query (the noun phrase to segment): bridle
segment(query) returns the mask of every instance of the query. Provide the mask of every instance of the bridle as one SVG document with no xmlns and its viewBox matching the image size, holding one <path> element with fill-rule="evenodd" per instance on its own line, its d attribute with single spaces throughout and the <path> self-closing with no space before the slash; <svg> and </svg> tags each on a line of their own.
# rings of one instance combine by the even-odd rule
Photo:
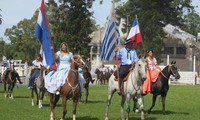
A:
<svg viewBox="0 0 200 120">
<path fill-rule="evenodd" d="M 81 56 L 78 56 L 77 60 L 74 60 L 73 58 L 74 63 L 76 63 L 79 67 L 80 65 L 79 61 L 78 63 L 79 59 L 81 62 L 82 63 L 85 65 L 85 63 L 81 58 Z"/>
<path fill-rule="evenodd" d="M 79 84 L 77 84 L 73 87 L 69 82 L 67 79 L 67 84 L 71 87 L 73 95 L 74 98 L 75 94 L 75 91 Z M 84 61 L 82 61 L 81 56 L 77 56 L 79 57 L 75 60 L 73 58 L 74 63 L 76 63 L 79 67 L 80 65 L 79 61 L 78 63 L 79 59 L 81 62 L 82 63 L 85 65 Z M 69 69 L 76 73 L 78 73 L 78 70 L 76 70 L 71 68 Z"/>
<path fill-rule="evenodd" d="M 175 76 L 175 74 L 173 70 L 172 69 L 172 67 L 173 63 L 172 65 L 168 65 L 169 67 L 168 68 L 168 72 L 170 72 L 171 70 L 172 75 Z M 170 79 L 168 78 L 167 78 L 165 74 L 161 71 L 162 76 L 167 79 Z"/>
</svg>

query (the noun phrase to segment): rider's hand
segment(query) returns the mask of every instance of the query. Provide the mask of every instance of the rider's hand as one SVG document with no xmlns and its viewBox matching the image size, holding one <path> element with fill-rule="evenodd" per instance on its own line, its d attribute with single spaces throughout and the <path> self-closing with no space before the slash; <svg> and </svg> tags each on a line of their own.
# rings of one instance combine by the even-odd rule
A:
<svg viewBox="0 0 200 120">
<path fill-rule="evenodd" d="M 119 49 L 117 46 L 114 50 L 116 54 L 117 53 Z"/>
</svg>

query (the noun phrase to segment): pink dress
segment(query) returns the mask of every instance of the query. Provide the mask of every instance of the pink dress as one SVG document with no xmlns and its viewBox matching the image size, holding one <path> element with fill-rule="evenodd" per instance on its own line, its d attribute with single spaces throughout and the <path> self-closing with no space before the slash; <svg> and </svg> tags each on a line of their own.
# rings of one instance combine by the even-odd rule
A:
<svg viewBox="0 0 200 120">
<path fill-rule="evenodd" d="M 153 56 L 153 59 L 151 59 L 148 57 L 147 56 L 148 68 L 146 72 L 148 73 L 146 73 L 147 79 L 144 81 L 143 86 L 143 93 L 145 94 L 150 93 L 151 89 L 151 83 L 156 81 L 160 72 L 156 67 L 157 63 L 157 61 Z"/>
</svg>

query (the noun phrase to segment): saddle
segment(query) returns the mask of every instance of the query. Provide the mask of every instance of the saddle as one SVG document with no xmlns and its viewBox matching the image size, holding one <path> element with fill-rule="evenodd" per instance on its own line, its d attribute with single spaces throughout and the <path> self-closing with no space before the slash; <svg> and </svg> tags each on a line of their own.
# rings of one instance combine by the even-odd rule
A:
<svg viewBox="0 0 200 120">
<path fill-rule="evenodd" d="M 128 66 L 125 70 L 124 72 L 125 76 L 122 81 L 124 82 L 127 81 L 129 75 L 132 69 L 132 66 Z M 118 70 L 114 71 L 115 81 L 118 81 L 119 79 L 117 73 L 117 71 Z"/>
</svg>

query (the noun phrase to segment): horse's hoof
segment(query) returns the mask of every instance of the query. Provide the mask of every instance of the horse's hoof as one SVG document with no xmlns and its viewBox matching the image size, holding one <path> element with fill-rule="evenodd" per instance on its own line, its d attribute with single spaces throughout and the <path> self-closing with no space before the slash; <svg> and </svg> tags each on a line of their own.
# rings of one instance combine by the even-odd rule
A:
<svg viewBox="0 0 200 120">
<path fill-rule="evenodd" d="M 138 113 L 140 111 L 137 109 L 135 109 L 135 112 Z"/>
<path fill-rule="evenodd" d="M 105 119 L 105 120 L 109 120 L 107 116 Z"/>
<path fill-rule="evenodd" d="M 38 108 L 39 108 L 39 109 L 43 107 L 41 104 Z"/>
<path fill-rule="evenodd" d="M 13 96 L 8 97 L 11 99 L 13 99 Z"/>
</svg>

